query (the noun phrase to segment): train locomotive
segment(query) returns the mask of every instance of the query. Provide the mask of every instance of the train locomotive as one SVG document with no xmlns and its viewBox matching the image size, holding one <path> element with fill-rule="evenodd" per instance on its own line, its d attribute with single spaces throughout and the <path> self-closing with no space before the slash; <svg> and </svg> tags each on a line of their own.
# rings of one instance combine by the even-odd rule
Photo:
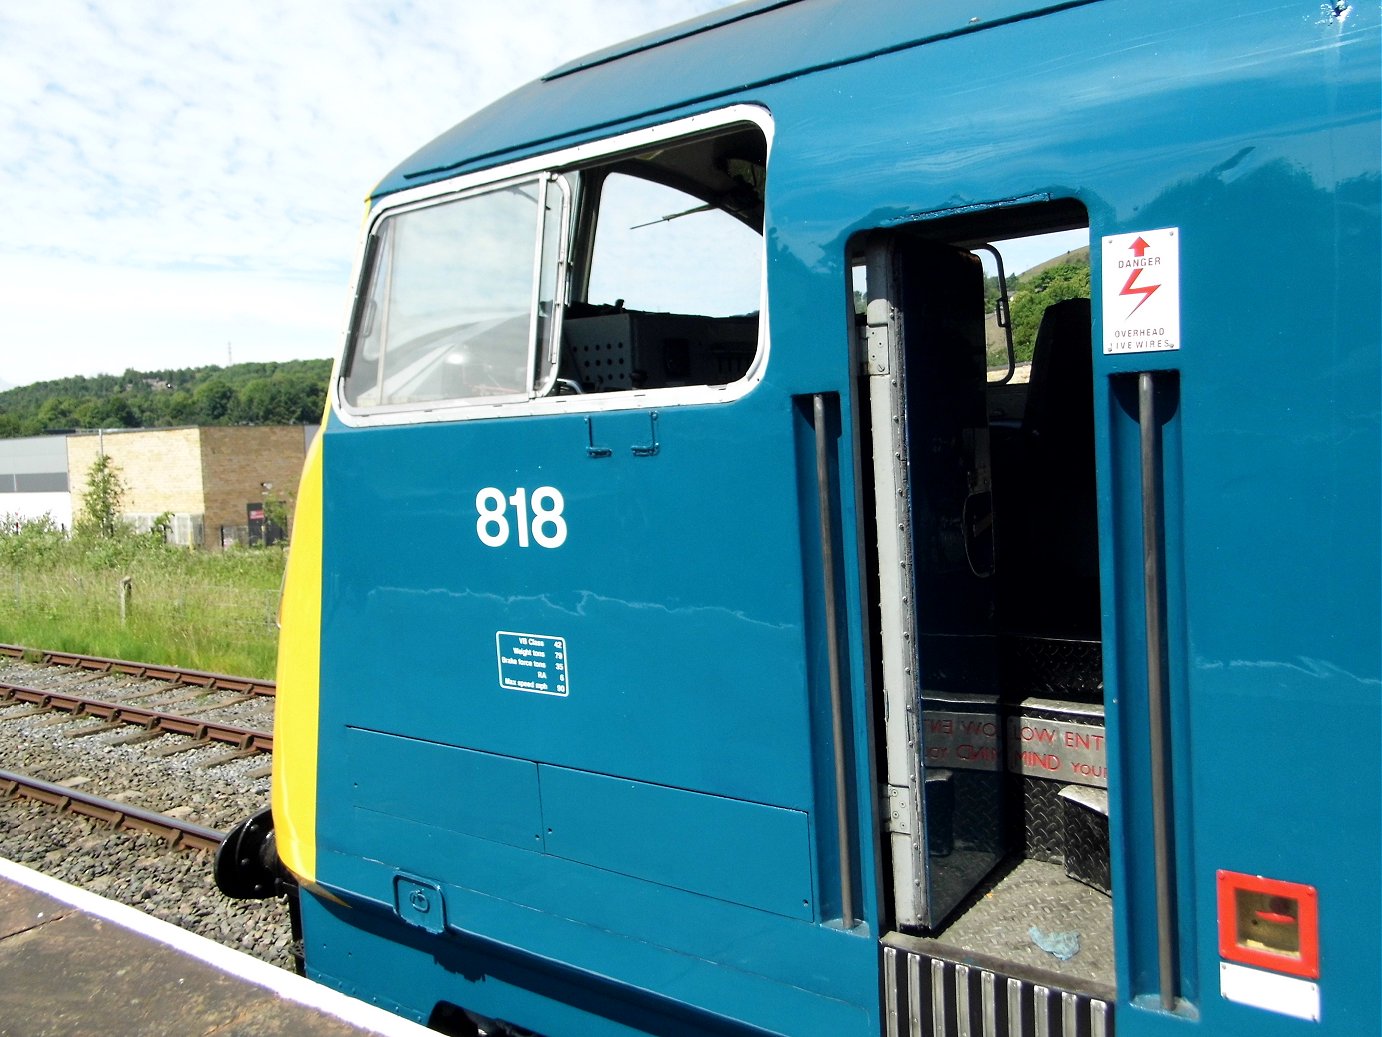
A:
<svg viewBox="0 0 1382 1037">
<path fill-rule="evenodd" d="M 1382 628 L 1382 438 L 1379 434 L 1382 38 L 1377 4 L 1294 0 L 933 3 L 752 0 L 566 64 L 467 119 L 401 163 L 371 194 L 346 336 L 299 493 L 283 602 L 272 811 L 236 831 L 217 871 L 237 896 L 294 890 L 308 976 L 448 1033 L 896 1035 L 1360 1035 L 1379 1025 Z"/>
</svg>

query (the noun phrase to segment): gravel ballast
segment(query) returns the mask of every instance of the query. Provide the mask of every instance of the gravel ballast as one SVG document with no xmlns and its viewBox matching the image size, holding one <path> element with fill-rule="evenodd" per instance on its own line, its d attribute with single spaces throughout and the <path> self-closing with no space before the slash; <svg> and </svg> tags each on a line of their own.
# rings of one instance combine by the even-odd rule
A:
<svg viewBox="0 0 1382 1037">
<path fill-rule="evenodd" d="M 212 883 L 212 854 L 175 849 L 154 835 L 113 831 L 99 823 L 26 800 L 0 797 L 0 856 L 127 905 L 280 966 L 291 969 L 290 928 L 285 900 L 233 901 L 223 896 Z M 161 751 L 190 744 L 186 736 L 166 735 L 143 739 L 139 728 L 123 727 L 91 734 L 107 725 L 97 719 L 35 711 L 30 705 L 0 705 L 0 769 L 20 773 L 224 830 L 268 804 L 269 781 L 262 773 L 269 758 L 258 754 L 207 769 L 206 761 L 226 756 L 227 746 L 215 745 L 167 754 Z M 13 666 L 0 666 L 0 680 L 41 687 L 42 668 L 26 667 L 22 677 Z M 121 690 L 118 678 L 111 678 L 110 695 Z M 97 691 L 87 682 L 82 691 L 99 698 Z"/>
</svg>

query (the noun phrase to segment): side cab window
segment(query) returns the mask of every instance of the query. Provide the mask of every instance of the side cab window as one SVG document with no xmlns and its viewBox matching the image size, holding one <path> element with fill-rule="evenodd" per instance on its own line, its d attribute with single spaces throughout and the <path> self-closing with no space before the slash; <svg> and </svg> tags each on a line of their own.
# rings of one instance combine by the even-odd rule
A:
<svg viewBox="0 0 1382 1037">
<path fill-rule="evenodd" d="M 346 404 L 359 408 L 404 406 L 460 399 L 527 398 L 537 336 L 533 310 L 534 285 L 538 282 L 544 194 L 551 188 L 548 182 L 532 180 L 387 215 L 371 236 L 367 286 L 355 311 L 352 349 L 343 379 Z"/>
<path fill-rule="evenodd" d="M 759 356 L 763 255 L 763 205 L 767 142 L 760 126 L 740 123 L 640 147 L 633 136 L 628 150 L 586 159 L 576 148 L 569 161 L 493 183 L 382 207 L 370 231 L 337 398 L 346 413 L 367 420 L 432 420 L 495 412 L 495 405 L 538 405 L 558 397 L 730 385 L 747 377 Z"/>
</svg>

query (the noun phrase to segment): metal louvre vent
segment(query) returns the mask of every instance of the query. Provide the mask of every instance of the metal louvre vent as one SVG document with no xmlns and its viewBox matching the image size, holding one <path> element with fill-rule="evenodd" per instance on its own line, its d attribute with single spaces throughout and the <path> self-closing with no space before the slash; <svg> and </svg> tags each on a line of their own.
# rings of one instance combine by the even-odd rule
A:
<svg viewBox="0 0 1382 1037">
<path fill-rule="evenodd" d="M 885 1034 L 889 1037 L 1111 1037 L 1114 1033 L 1113 1008 L 1106 1000 L 1000 974 L 978 966 L 966 965 L 885 945 L 884 950 L 885 999 Z"/>
</svg>

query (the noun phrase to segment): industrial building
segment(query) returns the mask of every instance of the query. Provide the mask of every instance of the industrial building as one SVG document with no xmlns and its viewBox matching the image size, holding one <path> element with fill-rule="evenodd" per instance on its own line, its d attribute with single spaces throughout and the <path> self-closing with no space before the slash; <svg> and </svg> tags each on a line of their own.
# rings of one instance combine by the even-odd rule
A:
<svg viewBox="0 0 1382 1037">
<path fill-rule="evenodd" d="M 265 502 L 277 502 L 291 515 L 306 450 L 317 430 L 311 425 L 98 430 L 0 441 L 0 515 L 13 522 L 47 515 L 69 529 L 80 511 L 90 469 L 102 452 L 110 458 L 124 488 L 121 515 L 138 529 L 149 529 L 160 516 L 169 516 L 169 541 L 192 547 L 217 548 L 265 541 Z"/>
</svg>

